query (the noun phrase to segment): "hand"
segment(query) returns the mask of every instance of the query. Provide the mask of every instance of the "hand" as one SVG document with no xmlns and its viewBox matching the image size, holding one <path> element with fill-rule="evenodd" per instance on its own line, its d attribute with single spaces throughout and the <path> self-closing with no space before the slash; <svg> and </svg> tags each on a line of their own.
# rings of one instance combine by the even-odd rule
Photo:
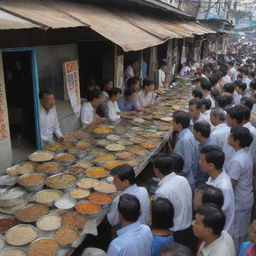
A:
<svg viewBox="0 0 256 256">
<path fill-rule="evenodd" d="M 65 138 L 63 137 L 61 137 L 57 140 L 60 142 L 65 142 Z"/>
</svg>

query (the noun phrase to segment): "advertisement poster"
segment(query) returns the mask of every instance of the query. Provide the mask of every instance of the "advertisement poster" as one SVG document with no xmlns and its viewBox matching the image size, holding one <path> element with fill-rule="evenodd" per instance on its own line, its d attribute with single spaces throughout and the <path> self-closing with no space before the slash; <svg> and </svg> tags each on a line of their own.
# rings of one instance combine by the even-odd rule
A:
<svg viewBox="0 0 256 256">
<path fill-rule="evenodd" d="M 79 77 L 79 72 L 78 61 L 76 60 L 73 61 L 65 62 L 63 64 L 64 73 L 65 89 L 69 97 L 74 113 L 79 113 L 81 108 L 80 88 Z M 67 98 L 65 94 L 65 99 Z"/>
</svg>

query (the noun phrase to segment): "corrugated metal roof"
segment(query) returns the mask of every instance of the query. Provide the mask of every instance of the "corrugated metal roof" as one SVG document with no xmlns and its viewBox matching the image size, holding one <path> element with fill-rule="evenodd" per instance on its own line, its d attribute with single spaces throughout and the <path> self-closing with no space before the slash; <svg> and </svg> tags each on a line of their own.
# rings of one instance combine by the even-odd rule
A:
<svg viewBox="0 0 256 256">
<path fill-rule="evenodd" d="M 151 34 L 160 38 L 163 40 L 166 40 L 176 38 L 180 38 L 184 37 L 179 33 L 179 34 L 174 31 L 161 26 L 160 21 L 162 20 L 158 17 L 154 16 L 148 16 L 142 15 L 132 12 L 128 12 L 117 10 L 115 10 L 115 12 L 130 23 Z"/>
<path fill-rule="evenodd" d="M 33 28 L 38 27 L 36 24 L 29 22 L 23 19 L 19 18 L 15 16 L 0 10 L 0 29 L 20 29 Z"/>
<path fill-rule="evenodd" d="M 57 28 L 77 27 L 80 26 L 89 26 L 82 22 L 77 20 L 77 19 L 59 11 L 55 9 L 50 5 L 51 1 L 27 0 L 0 0 L 0 9 L 6 11 L 23 19 L 36 24 L 40 26 L 45 29 L 50 28 L 56 29 Z"/>
<path fill-rule="evenodd" d="M 201 24 L 189 22 L 189 24 L 190 24 L 196 27 L 197 28 L 202 30 L 203 32 L 208 33 L 216 33 L 216 31 L 207 26 Z"/>
</svg>

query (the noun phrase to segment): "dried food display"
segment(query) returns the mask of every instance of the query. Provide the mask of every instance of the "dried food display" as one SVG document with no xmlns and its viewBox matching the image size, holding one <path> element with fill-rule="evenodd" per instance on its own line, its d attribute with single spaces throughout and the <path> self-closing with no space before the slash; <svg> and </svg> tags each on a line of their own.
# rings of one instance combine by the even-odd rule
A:
<svg viewBox="0 0 256 256">
<path fill-rule="evenodd" d="M 104 168 L 102 167 L 93 167 L 91 168 L 90 168 L 85 171 L 85 175 L 88 177 L 93 178 L 102 178 L 108 176 L 110 172 Z"/>
<path fill-rule="evenodd" d="M 96 193 L 93 193 L 88 196 L 88 200 L 90 200 L 90 201 L 98 204 L 103 205 L 111 203 L 113 199 L 110 195 L 104 193 L 100 193 L 94 192 Z"/>
<path fill-rule="evenodd" d="M 53 159 L 55 155 L 53 152 L 47 151 L 37 151 L 33 153 L 27 158 L 31 161 L 36 162 L 44 162 L 49 161 Z"/>
<path fill-rule="evenodd" d="M 77 180 L 75 176 L 71 174 L 55 174 L 57 175 L 53 175 L 47 178 L 46 183 L 47 186 L 54 189 L 64 189 L 73 186 L 76 182 Z"/>
<path fill-rule="evenodd" d="M 44 164 L 38 165 L 38 167 L 36 169 L 37 172 L 48 174 L 55 173 L 60 171 L 65 167 L 60 163 L 56 162 L 52 161 L 53 162 L 42 163 Z"/>
</svg>

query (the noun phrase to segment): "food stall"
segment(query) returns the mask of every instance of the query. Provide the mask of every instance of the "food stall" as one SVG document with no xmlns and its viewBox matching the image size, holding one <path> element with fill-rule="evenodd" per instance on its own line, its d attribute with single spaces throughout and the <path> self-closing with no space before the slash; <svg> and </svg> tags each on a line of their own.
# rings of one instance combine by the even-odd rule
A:
<svg viewBox="0 0 256 256">
<path fill-rule="evenodd" d="M 65 144 L 56 143 L 48 146 L 44 151 L 35 152 L 29 156 L 27 161 L 11 167 L 6 170 L 6 175 L 0 177 L 0 256 L 7 256 L 70 255 L 78 247 L 88 234 L 97 235 L 97 228 L 107 213 L 109 206 L 117 192 L 115 187 L 112 183 L 111 170 L 115 167 L 127 163 L 134 167 L 136 176 L 140 174 L 149 162 L 152 155 L 160 151 L 168 142 L 172 133 L 172 113 L 178 109 L 187 110 L 189 98 L 191 94 L 191 85 L 187 80 L 168 90 L 160 91 L 156 103 L 152 108 L 152 113 L 144 114 L 133 120 L 121 120 L 118 124 L 104 125 L 93 130 L 89 133 L 81 129 L 70 133 L 65 138 Z"/>
</svg>

